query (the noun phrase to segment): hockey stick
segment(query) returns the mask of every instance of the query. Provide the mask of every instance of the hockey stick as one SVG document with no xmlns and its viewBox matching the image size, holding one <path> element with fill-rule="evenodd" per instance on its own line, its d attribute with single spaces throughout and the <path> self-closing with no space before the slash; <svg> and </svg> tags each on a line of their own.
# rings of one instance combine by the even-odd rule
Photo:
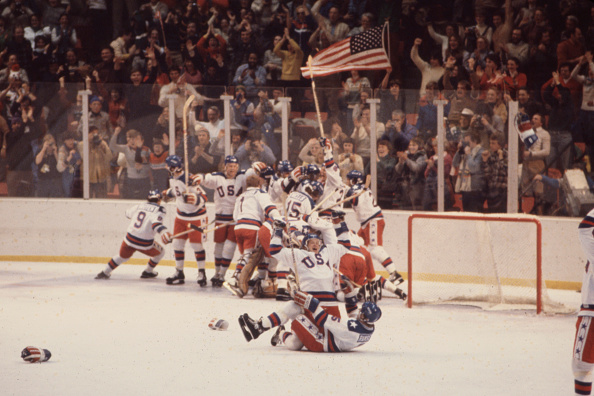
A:
<svg viewBox="0 0 594 396">
<path fill-rule="evenodd" d="M 336 189 L 325 198 L 316 205 L 307 215 L 309 216 L 313 213 L 317 211 L 322 205 L 324 203 L 332 196 L 333 196 L 337 189 Z"/>
<path fill-rule="evenodd" d="M 299 276 L 297 267 L 297 263 L 295 258 L 293 245 L 292 241 L 293 241 L 290 231 L 289 223 L 288 218 L 288 211 L 286 207 L 286 201 L 288 197 L 289 196 L 284 196 L 283 198 L 282 205 L 284 209 L 285 213 L 284 213 L 286 228 L 287 235 L 289 236 L 290 246 L 292 257 L 292 259 L 295 271 L 295 277 L 297 285 L 299 286 L 300 282 L 299 280 Z"/>
<path fill-rule="evenodd" d="M 320 210 L 323 211 L 329 210 L 341 204 L 349 201 L 358 197 L 367 191 L 368 190 L 364 190 L 360 192 L 350 197 L 349 197 L 337 202 L 331 206 L 327 208 Z"/>
<path fill-rule="evenodd" d="M 179 233 L 172 236 L 172 239 L 181 236 L 188 234 L 195 231 L 199 231 L 205 234 L 215 231 L 220 228 L 225 227 L 223 226 L 233 225 L 236 223 L 234 222 L 225 222 L 227 223 L 222 223 L 217 226 L 210 229 L 205 229 L 192 224 L 189 225 L 190 229 L 187 230 Z M 213 223 L 208 223 L 211 224 Z"/>
<path fill-rule="evenodd" d="M 183 109 L 183 120 L 182 118 L 183 126 L 184 150 L 184 159 L 185 179 L 185 183 L 186 191 L 188 188 L 189 169 L 188 162 L 188 145 L 187 122 L 187 116 L 188 110 L 192 102 L 194 102 L 195 96 L 191 94 L 184 104 Z"/>
<path fill-rule="evenodd" d="M 312 61 L 313 59 L 311 55 L 308 58 L 308 65 L 310 73 L 311 82 L 313 95 L 318 119 L 318 121 L 320 128 L 320 136 L 324 137 L 323 124 L 322 124 L 320 108 L 319 109 L 319 104 L 317 96 L 315 89 L 315 84 L 313 74 L 312 65 Z"/>
<path fill-rule="evenodd" d="M 333 266 L 333 270 L 338 274 L 341 276 L 345 277 L 346 279 L 356 287 L 359 288 L 363 287 L 363 286 L 358 284 L 352 280 L 347 276 L 343 274 L 340 270 L 334 267 Z"/>
</svg>

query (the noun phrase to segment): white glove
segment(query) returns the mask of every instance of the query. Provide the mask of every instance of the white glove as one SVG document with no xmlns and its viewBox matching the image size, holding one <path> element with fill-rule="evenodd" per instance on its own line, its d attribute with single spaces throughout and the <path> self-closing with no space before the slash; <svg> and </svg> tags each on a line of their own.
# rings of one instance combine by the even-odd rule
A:
<svg viewBox="0 0 594 396">
<path fill-rule="evenodd" d="M 193 193 L 184 193 L 184 201 L 187 203 L 196 205 L 198 201 L 198 197 L 197 194 Z"/>
<path fill-rule="evenodd" d="M 165 231 L 161 233 L 161 239 L 164 244 L 168 244 L 171 243 L 172 239 L 172 236 L 170 232 L 169 231 Z"/>
<path fill-rule="evenodd" d="M 191 185 L 194 186 L 201 184 L 204 178 L 202 174 L 196 174 L 190 176 Z"/>
<path fill-rule="evenodd" d="M 304 171 L 303 166 L 299 166 L 301 167 L 297 167 L 291 172 L 290 176 L 293 181 L 298 182 L 304 177 Z"/>
<path fill-rule="evenodd" d="M 256 162 L 252 164 L 252 168 L 259 176 L 260 172 L 261 172 L 267 168 L 267 165 L 263 162 Z"/>
</svg>

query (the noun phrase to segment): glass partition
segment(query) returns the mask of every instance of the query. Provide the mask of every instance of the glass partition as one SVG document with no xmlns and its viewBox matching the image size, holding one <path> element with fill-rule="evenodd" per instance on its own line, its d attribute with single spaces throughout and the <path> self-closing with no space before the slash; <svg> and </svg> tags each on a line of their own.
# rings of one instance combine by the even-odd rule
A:
<svg viewBox="0 0 594 396">
<path fill-rule="evenodd" d="M 153 84 L 93 86 L 93 91 L 85 91 L 85 85 L 55 83 L 24 87 L 6 93 L 4 117 L 10 130 L 3 141 L 0 194 L 12 197 L 83 197 L 84 179 L 89 181 L 89 198 L 144 199 L 149 188 L 166 189 L 168 176 L 164 161 L 168 154 L 175 153 L 188 162 L 190 173 L 220 172 L 226 153 L 236 154 L 244 168 L 261 159 L 273 167 L 278 160 L 287 159 L 295 166 L 310 164 L 325 165 L 318 139 L 322 135 L 331 139 L 334 159 L 344 182 L 349 171 L 358 169 L 365 175 L 377 174 L 370 184 L 382 209 L 433 211 L 440 209 L 440 199 L 445 211 L 504 212 L 521 212 L 547 215 L 580 216 L 591 202 L 586 180 L 591 169 L 584 143 L 574 139 L 571 131 L 558 131 L 544 111 L 539 111 L 529 93 L 518 94 L 518 103 L 496 88 L 476 92 L 459 85 L 455 90 L 440 90 L 436 83 L 422 91 L 401 89 L 396 86 L 383 90 L 316 87 L 315 96 L 312 87 L 267 87 L 201 86 L 181 88 L 176 86 Z M 187 112 L 188 141 L 184 146 L 184 104 L 189 95 L 197 96 Z M 88 161 L 89 173 L 84 172 L 83 161 Z M 576 203 L 577 193 L 587 197 Z M 439 133 L 443 133 L 443 143 L 440 147 Z M 88 136 L 83 127 L 88 119 Z M 89 108 L 83 109 L 84 96 Z M 438 165 L 443 159 L 443 174 Z"/>
</svg>

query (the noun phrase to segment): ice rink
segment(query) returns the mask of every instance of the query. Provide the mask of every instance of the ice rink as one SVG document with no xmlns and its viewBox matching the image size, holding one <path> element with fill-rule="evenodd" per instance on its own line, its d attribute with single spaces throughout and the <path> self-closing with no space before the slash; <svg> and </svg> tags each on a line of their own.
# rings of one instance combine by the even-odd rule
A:
<svg viewBox="0 0 594 396">
<path fill-rule="evenodd" d="M 474 307 L 454 306 L 424 306 L 407 309 L 401 300 L 386 298 L 378 303 L 384 313 L 369 344 L 352 352 L 337 354 L 319 354 L 292 351 L 270 345 L 271 330 L 248 344 L 237 325 L 237 316 L 246 312 L 255 318 L 268 314 L 283 303 L 272 300 L 255 300 L 251 295 L 240 300 L 224 289 L 200 288 L 195 282 L 196 268 L 186 268 L 186 285 L 166 286 L 164 279 L 173 273 L 173 267 L 156 267 L 160 277 L 150 280 L 138 279 L 144 266 L 125 264 L 116 269 L 109 280 L 95 280 L 94 276 L 104 268 L 103 264 L 0 262 L 0 394 L 5 395 L 204 395 L 211 394 L 234 395 L 483 395 L 573 395 L 571 361 L 575 315 L 537 315 L 532 311 L 485 311 Z M 20 359 L 21 349 L 29 345 L 51 350 L 52 358 L 47 363 L 29 364 Z M 226 319 L 230 324 L 228 331 L 211 331 L 207 325 L 214 317 Z M 577 305 L 580 295 L 573 291 Z M 209 279 L 214 270 L 206 269 Z"/>
</svg>

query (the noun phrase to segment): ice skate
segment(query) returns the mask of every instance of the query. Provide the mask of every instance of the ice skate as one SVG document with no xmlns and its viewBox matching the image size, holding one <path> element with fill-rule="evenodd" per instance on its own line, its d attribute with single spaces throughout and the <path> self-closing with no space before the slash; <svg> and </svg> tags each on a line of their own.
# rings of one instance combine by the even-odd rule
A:
<svg viewBox="0 0 594 396">
<path fill-rule="evenodd" d="M 292 300 L 291 296 L 289 292 L 289 291 L 284 288 L 278 288 L 277 291 L 276 296 L 276 300 L 279 301 L 288 301 Z"/>
<path fill-rule="evenodd" d="M 222 275 L 223 274 L 216 274 L 211 278 L 210 282 L 211 280 L 212 287 L 216 287 L 219 288 L 223 286 L 224 279 Z"/>
<path fill-rule="evenodd" d="M 280 336 L 281 334 L 285 329 L 284 325 L 280 325 L 274 334 L 271 339 L 271 344 L 272 346 L 276 346 L 282 343 Z"/>
<path fill-rule="evenodd" d="M 140 277 L 142 279 L 148 279 L 157 277 L 158 273 L 157 272 L 153 272 L 143 271 Z"/>
<path fill-rule="evenodd" d="M 402 283 L 403 283 L 404 280 L 402 276 L 396 271 L 395 271 L 391 273 L 389 278 L 388 280 L 394 284 L 396 286 L 397 286 Z"/>
<path fill-rule="evenodd" d="M 105 273 L 106 272 L 101 271 L 100 273 L 96 275 L 95 279 L 109 279 L 110 277 L 111 276 Z"/>
<path fill-rule="evenodd" d="M 261 319 L 257 322 L 250 318 L 248 314 L 243 314 L 238 319 L 240 326 L 245 337 L 248 342 L 253 339 L 257 339 L 265 330 L 262 326 Z"/>
<path fill-rule="evenodd" d="M 197 283 L 201 286 L 199 287 L 206 287 L 207 285 L 207 280 L 206 276 L 205 271 L 204 269 L 200 269 L 198 273 Z"/>
<path fill-rule="evenodd" d="M 397 288 L 395 292 L 395 294 L 396 296 L 404 301 L 408 300 L 407 299 L 407 295 L 402 289 L 398 288 Z"/>
<path fill-rule="evenodd" d="M 239 275 L 240 271 L 236 270 L 233 275 L 231 279 L 227 282 L 223 282 L 223 286 L 236 296 L 243 299 L 244 293 L 239 286 L 238 279 L 239 281 Z"/>
<path fill-rule="evenodd" d="M 176 270 L 175 274 L 173 276 L 166 279 L 166 284 L 171 285 L 185 284 L 185 276 L 182 270 Z"/>
</svg>

